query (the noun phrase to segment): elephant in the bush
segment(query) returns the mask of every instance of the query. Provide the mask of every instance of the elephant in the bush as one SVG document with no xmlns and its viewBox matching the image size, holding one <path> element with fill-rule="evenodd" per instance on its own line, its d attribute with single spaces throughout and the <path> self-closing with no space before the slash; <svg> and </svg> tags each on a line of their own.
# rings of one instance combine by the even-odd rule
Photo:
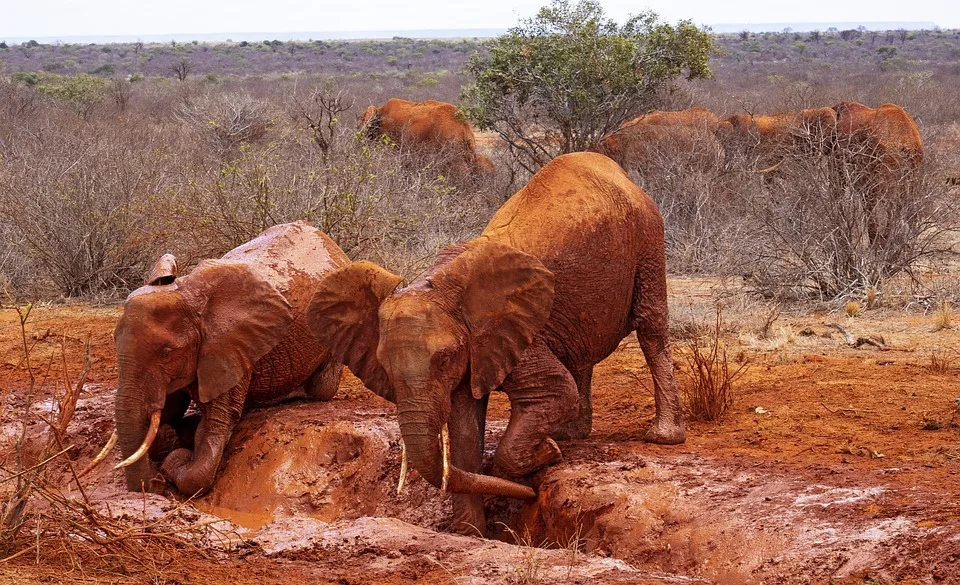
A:
<svg viewBox="0 0 960 585">
<path fill-rule="evenodd" d="M 835 109 L 827 108 L 803 109 L 797 112 L 758 115 L 736 114 L 718 123 L 716 134 L 724 149 L 727 166 L 735 169 L 769 173 L 777 170 L 787 160 L 793 157 L 806 157 L 827 154 L 831 151 L 837 120 Z"/>
<path fill-rule="evenodd" d="M 177 276 L 175 258 L 165 255 L 148 276 L 148 284 L 129 294 L 114 334 L 119 366 L 119 382 L 115 404 L 115 417 L 128 490 L 162 491 L 166 481 L 155 472 L 158 461 L 162 475 L 172 480 L 180 492 L 190 495 L 208 490 L 212 485 L 225 448 L 245 408 L 272 403 L 302 392 L 311 399 L 330 400 L 337 390 L 343 366 L 307 329 L 305 309 L 324 276 L 350 262 L 337 245 L 325 234 L 303 222 L 275 226 L 216 260 L 206 260 L 185 276 Z M 191 401 L 196 405 L 200 417 L 183 417 Z"/>
<path fill-rule="evenodd" d="M 392 98 L 379 107 L 371 105 L 361 115 L 358 122 L 359 129 L 364 130 L 370 139 L 379 140 L 385 135 L 393 144 L 419 154 L 438 157 L 445 161 L 447 167 L 455 172 L 488 174 L 494 172 L 494 165 L 488 158 L 477 151 L 474 130 L 454 104 L 432 100 L 413 102 L 397 98 Z"/>
<path fill-rule="evenodd" d="M 858 102 L 842 102 L 833 108 L 837 116 L 836 130 L 833 144 L 836 173 L 840 180 L 840 186 L 852 189 L 864 200 L 868 217 L 868 237 L 870 245 L 883 245 L 883 234 L 887 231 L 879 226 L 882 221 L 880 208 L 885 200 L 897 208 L 900 199 L 909 195 L 915 187 L 923 157 L 922 139 L 916 122 L 902 107 L 891 103 L 881 105 L 875 109 Z"/>
<path fill-rule="evenodd" d="M 716 135 L 719 118 L 705 108 L 693 107 L 680 111 L 654 111 L 626 122 L 602 140 L 593 150 L 614 159 L 627 171 L 636 171 L 643 177 L 667 165 L 675 165 L 678 161 L 689 167 L 705 170 L 715 167 L 722 153 L 722 149 Z"/>
<path fill-rule="evenodd" d="M 590 386 L 593 366 L 612 353 L 624 337 L 635 330 L 654 381 L 656 413 L 645 439 L 669 445 L 685 441 L 685 432 L 668 335 L 663 221 L 653 201 L 608 157 L 594 153 L 573 153 L 553 159 L 499 209 L 479 238 L 443 249 L 430 269 L 403 290 L 393 292 L 401 279 L 368 262 L 356 262 L 325 277 L 308 310 L 308 324 L 320 340 L 376 393 L 395 392 L 402 438 L 409 462 L 429 483 L 460 495 L 453 500 L 456 530 L 485 530 L 481 493 L 527 498 L 535 496 L 530 487 L 480 473 L 487 399 L 492 389 L 504 390 L 511 402 L 511 418 L 494 457 L 494 468 L 501 475 L 517 479 L 561 459 L 560 450 L 552 438 L 583 438 L 591 431 L 592 409 Z"/>
</svg>

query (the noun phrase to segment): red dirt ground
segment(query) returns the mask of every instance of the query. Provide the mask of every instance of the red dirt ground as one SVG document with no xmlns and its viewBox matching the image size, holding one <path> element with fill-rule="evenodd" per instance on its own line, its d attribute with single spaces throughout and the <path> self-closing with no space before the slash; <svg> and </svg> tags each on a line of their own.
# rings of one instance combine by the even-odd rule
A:
<svg viewBox="0 0 960 585">
<path fill-rule="evenodd" d="M 307 579 L 321 583 L 792 583 L 960 583 L 960 384 L 956 384 L 960 338 L 954 328 L 935 330 L 933 315 L 886 308 L 870 309 L 852 318 L 837 312 L 780 316 L 765 340 L 759 333 L 766 308 L 742 296 L 727 300 L 725 344 L 731 359 L 749 363 L 732 408 L 720 424 L 690 421 L 687 443 L 671 447 L 641 443 L 642 427 L 653 414 L 649 377 L 635 339 L 629 338 L 594 374 L 595 427 L 590 439 L 562 444 L 566 461 L 537 475 L 540 499 L 529 505 L 490 500 L 491 529 L 503 528 L 501 539 L 549 547 L 532 548 L 445 533 L 449 504 L 440 493 L 415 476 L 398 498 L 399 437 L 391 405 L 369 393 L 348 373 L 336 398 L 328 403 L 293 402 L 248 413 L 234 437 L 214 491 L 177 512 L 185 523 L 227 518 L 220 533 L 232 537 L 202 542 L 211 559 L 189 551 L 159 572 L 166 583 L 268 583 Z M 93 366 L 69 436 L 81 446 L 76 464 L 86 464 L 111 430 L 116 367 L 111 335 L 120 307 L 36 306 L 26 327 L 34 374 L 49 393 L 64 347 L 71 376 L 81 369 L 83 341 L 90 334 Z M 28 385 L 16 312 L 7 307 L 0 314 L 0 385 L 4 393 L 3 449 L 17 429 L 11 417 L 24 410 Z M 157 573 L 94 571 L 75 566 L 35 566 L 32 554 L 0 565 L 1 582 L 159 582 Z M 712 311 L 716 282 L 674 278 L 671 282 L 675 353 L 681 384 L 685 384 L 682 334 Z M 179 504 L 169 498 L 125 494 L 119 473 L 104 465 L 83 482 L 90 495 L 117 515 L 126 510 L 152 518 Z M 497 395 L 488 416 L 488 450 L 503 429 L 510 405 Z M 839 323 L 855 336 L 882 336 L 889 350 L 850 347 L 829 323 Z"/>
</svg>

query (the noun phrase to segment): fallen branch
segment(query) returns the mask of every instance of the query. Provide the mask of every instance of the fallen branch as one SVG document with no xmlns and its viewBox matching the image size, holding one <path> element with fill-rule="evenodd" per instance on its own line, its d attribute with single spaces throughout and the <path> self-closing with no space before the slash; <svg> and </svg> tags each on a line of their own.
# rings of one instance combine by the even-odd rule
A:
<svg viewBox="0 0 960 585">
<path fill-rule="evenodd" d="M 863 345 L 870 345 L 875 347 L 882 351 L 888 351 L 890 348 L 886 345 L 882 336 L 855 337 L 842 326 L 837 323 L 830 323 L 826 326 L 836 330 L 841 333 L 844 337 L 846 344 L 857 349 Z"/>
</svg>

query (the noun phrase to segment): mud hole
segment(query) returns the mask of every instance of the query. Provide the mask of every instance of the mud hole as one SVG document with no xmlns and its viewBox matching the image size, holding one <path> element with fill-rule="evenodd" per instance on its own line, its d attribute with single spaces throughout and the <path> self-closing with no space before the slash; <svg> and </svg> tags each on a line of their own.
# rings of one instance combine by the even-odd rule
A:
<svg viewBox="0 0 960 585">
<path fill-rule="evenodd" d="M 840 317 L 824 313 L 780 318 L 785 341 L 757 340 L 749 306 L 733 322 L 728 338 L 752 361 L 732 411 L 720 425 L 691 423 L 686 444 L 672 448 L 639 442 L 643 426 L 653 413 L 652 395 L 638 382 L 648 376 L 635 340 L 628 340 L 595 371 L 594 387 L 596 419 L 591 439 L 562 444 L 566 461 L 535 476 L 540 498 L 530 505 L 488 499 L 489 528 L 499 539 L 482 540 L 448 533 L 449 501 L 415 474 L 398 497 L 399 435 L 391 405 L 371 394 L 347 373 L 337 397 L 329 403 L 293 402 L 248 413 L 232 439 L 214 491 L 196 500 L 125 493 L 121 473 L 105 465 L 82 481 L 90 497 L 108 514 L 147 519 L 173 514 L 185 525 L 209 523 L 210 531 L 199 545 L 215 556 L 170 569 L 170 583 L 267 583 L 306 579 L 322 583 L 786 583 L 960 582 L 960 391 L 955 363 L 944 371 L 930 367 L 931 355 L 960 347 L 954 330 L 932 332 L 930 316 L 879 309 L 844 326 L 884 336 L 892 352 L 848 348 L 826 325 Z M 69 456 L 85 465 L 111 430 L 115 368 L 110 332 L 119 312 L 116 308 L 57 307 L 41 310 L 30 332 L 36 365 L 65 350 L 70 366 L 78 370 L 83 338 L 92 334 L 94 366 L 68 437 L 80 447 Z M 27 382 L 11 311 L 5 309 L 0 326 L 0 376 L 7 414 L 25 406 Z M 76 567 L 39 568 L 23 559 L 0 566 L 2 581 L 81 581 L 91 576 Z M 487 447 L 490 454 L 510 412 L 505 399 L 494 397 L 489 414 Z M 687 298 L 709 297 L 697 281 L 674 280 L 673 292 Z M 5 449 L 20 427 L 7 421 L 1 429 Z M 675 320 L 691 319 L 697 309 L 690 305 L 674 313 Z M 101 582 L 128 582 L 123 576 L 99 575 Z M 33 410 L 49 409 L 49 401 L 37 399 Z M 816 335 L 796 334 L 807 327 Z M 40 422 L 28 434 L 41 433 Z"/>
</svg>

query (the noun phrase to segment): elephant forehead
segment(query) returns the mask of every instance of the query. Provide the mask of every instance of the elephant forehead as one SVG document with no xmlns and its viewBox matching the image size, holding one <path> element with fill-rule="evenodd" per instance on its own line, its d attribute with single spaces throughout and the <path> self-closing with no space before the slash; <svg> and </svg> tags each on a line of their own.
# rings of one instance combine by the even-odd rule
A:
<svg viewBox="0 0 960 585">
<path fill-rule="evenodd" d="M 380 334 L 382 339 L 403 341 L 405 345 L 411 343 L 432 351 L 437 350 L 456 341 L 455 324 L 437 305 L 418 295 L 399 295 L 400 299 L 387 299 L 381 306 L 379 314 L 380 318 Z"/>
<path fill-rule="evenodd" d="M 151 339 L 160 343 L 179 338 L 190 326 L 190 317 L 179 293 L 168 291 L 139 295 L 128 300 L 115 331 L 115 337 L 118 342 L 123 339 L 147 341 Z"/>
</svg>

